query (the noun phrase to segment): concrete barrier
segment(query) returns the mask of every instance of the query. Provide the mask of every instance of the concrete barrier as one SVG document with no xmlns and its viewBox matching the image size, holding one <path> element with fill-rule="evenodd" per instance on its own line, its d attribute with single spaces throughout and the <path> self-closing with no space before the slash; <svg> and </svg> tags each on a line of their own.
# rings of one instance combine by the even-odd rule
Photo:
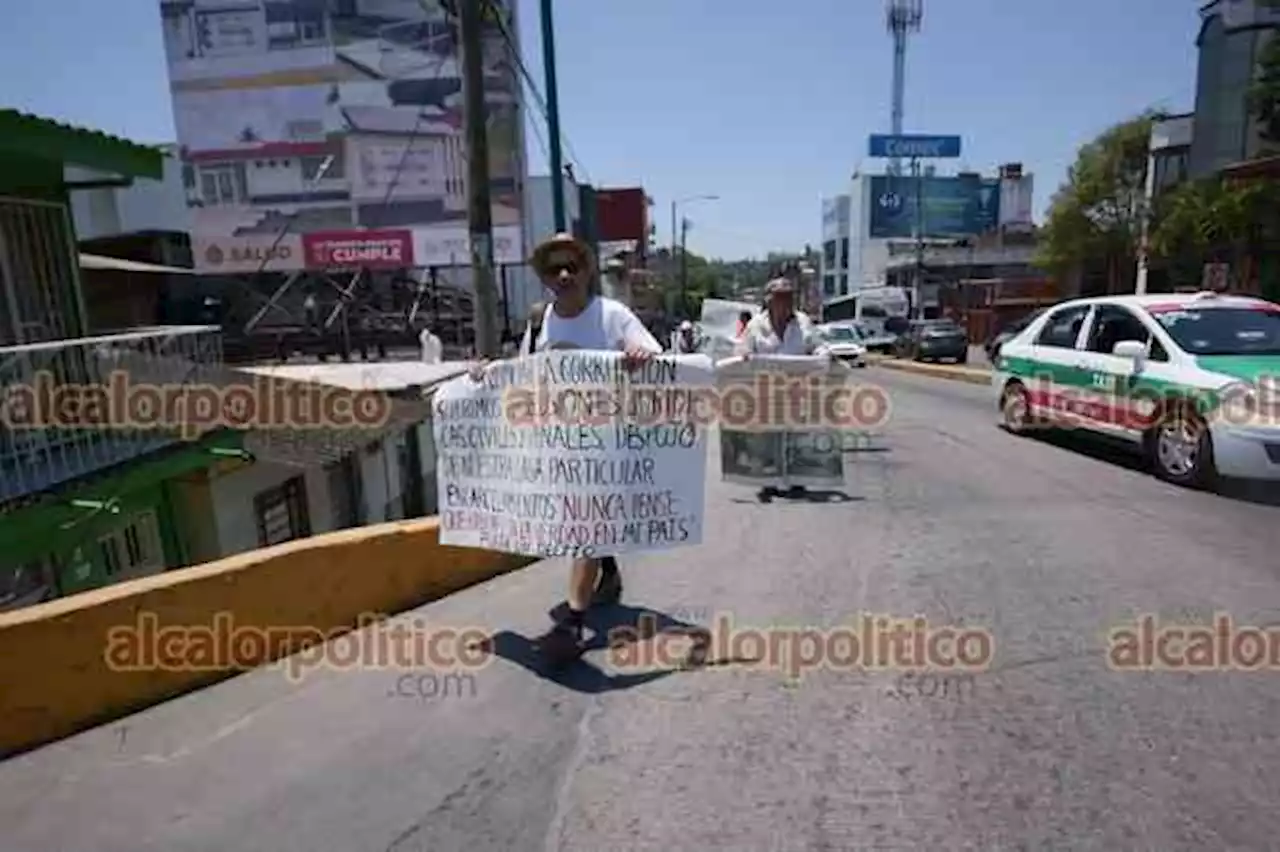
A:
<svg viewBox="0 0 1280 852">
<path fill-rule="evenodd" d="M 926 363 L 888 358 L 872 361 L 875 366 L 905 372 L 980 385 L 989 386 L 992 379 L 992 373 L 988 370 L 957 365 Z"/>
<path fill-rule="evenodd" d="M 524 565 L 532 560 L 483 550 L 440 546 L 436 517 L 334 532 L 257 550 L 213 562 L 124 583 L 0 615 L 0 756 L 8 756 L 120 717 L 291 654 L 315 642 L 316 635 L 335 635 L 356 626 L 363 617 L 401 612 Z M 261 647 L 209 648 L 168 646 L 160 651 L 163 661 L 147 660 L 164 641 L 138 629 L 143 623 L 176 630 L 189 637 L 197 633 L 228 645 L 244 631 L 255 631 Z"/>
</svg>

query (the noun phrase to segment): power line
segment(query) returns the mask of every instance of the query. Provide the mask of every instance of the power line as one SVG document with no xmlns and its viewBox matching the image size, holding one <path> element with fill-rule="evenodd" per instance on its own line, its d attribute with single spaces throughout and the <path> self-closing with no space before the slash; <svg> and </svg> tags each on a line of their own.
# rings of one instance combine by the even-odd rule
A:
<svg viewBox="0 0 1280 852">
<path fill-rule="evenodd" d="M 536 121 L 528 124 L 532 129 L 539 148 L 549 165 L 550 161 L 550 157 L 549 144 L 543 132 Z"/>
<path fill-rule="evenodd" d="M 505 16 L 496 12 L 493 17 L 507 46 L 509 55 L 514 59 L 517 68 L 542 117 L 549 120 L 548 107 L 535 81 L 525 65 L 516 45 L 515 41 L 506 23 Z M 568 152 L 576 170 L 580 172 L 589 184 L 594 183 L 588 170 L 562 129 L 560 136 L 561 143 Z"/>
</svg>

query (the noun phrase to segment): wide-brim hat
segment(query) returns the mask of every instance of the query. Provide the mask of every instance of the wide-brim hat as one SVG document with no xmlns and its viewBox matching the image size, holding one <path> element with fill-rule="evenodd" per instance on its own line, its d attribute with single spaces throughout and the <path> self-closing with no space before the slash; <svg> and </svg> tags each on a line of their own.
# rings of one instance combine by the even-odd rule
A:
<svg viewBox="0 0 1280 852">
<path fill-rule="evenodd" d="M 792 282 L 786 278 L 780 277 L 772 280 L 766 285 L 764 295 L 765 301 L 768 301 L 778 295 L 785 295 L 794 296 L 795 292 L 795 288 Z"/>
<path fill-rule="evenodd" d="M 558 233 L 539 244 L 531 255 L 530 263 L 535 271 L 541 273 L 547 271 L 547 264 L 549 256 L 553 253 L 559 251 L 570 251 L 577 255 L 584 267 L 590 265 L 592 261 L 591 252 L 585 243 L 572 235 L 567 233 Z"/>
</svg>

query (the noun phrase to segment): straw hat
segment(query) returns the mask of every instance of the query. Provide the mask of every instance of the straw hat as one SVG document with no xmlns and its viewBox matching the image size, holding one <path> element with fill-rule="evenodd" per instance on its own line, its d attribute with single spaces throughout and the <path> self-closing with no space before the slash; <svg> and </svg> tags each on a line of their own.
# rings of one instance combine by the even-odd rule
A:
<svg viewBox="0 0 1280 852">
<path fill-rule="evenodd" d="M 770 300 L 777 295 L 794 295 L 795 291 L 795 287 L 791 281 L 784 277 L 779 277 L 768 282 L 765 288 L 764 297 L 766 302 Z"/>
<path fill-rule="evenodd" d="M 534 270 L 540 273 L 546 271 L 547 261 L 551 254 L 561 251 L 569 251 L 577 255 L 584 266 L 588 266 L 592 263 L 591 253 L 587 245 L 569 233 L 558 233 L 539 244 L 532 254 L 530 261 Z"/>
</svg>

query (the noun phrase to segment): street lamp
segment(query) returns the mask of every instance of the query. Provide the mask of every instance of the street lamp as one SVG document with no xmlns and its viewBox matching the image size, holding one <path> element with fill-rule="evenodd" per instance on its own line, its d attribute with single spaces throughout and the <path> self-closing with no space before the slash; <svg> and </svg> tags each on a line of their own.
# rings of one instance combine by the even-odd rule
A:
<svg viewBox="0 0 1280 852">
<path fill-rule="evenodd" d="M 674 258 L 680 243 L 680 234 L 678 230 L 678 224 L 677 213 L 679 205 L 701 201 L 718 201 L 720 196 L 711 194 L 697 195 L 674 200 L 671 203 L 672 258 Z"/>
<path fill-rule="evenodd" d="M 711 194 L 703 194 L 672 200 L 671 207 L 672 246 L 671 256 L 674 261 L 678 250 L 681 256 L 680 267 L 680 312 L 684 313 L 687 308 L 686 301 L 687 277 L 687 263 L 684 256 L 685 252 L 684 237 L 687 230 L 688 221 L 684 219 L 683 227 L 677 228 L 677 213 L 680 205 L 701 201 L 718 201 L 720 196 Z"/>
</svg>

